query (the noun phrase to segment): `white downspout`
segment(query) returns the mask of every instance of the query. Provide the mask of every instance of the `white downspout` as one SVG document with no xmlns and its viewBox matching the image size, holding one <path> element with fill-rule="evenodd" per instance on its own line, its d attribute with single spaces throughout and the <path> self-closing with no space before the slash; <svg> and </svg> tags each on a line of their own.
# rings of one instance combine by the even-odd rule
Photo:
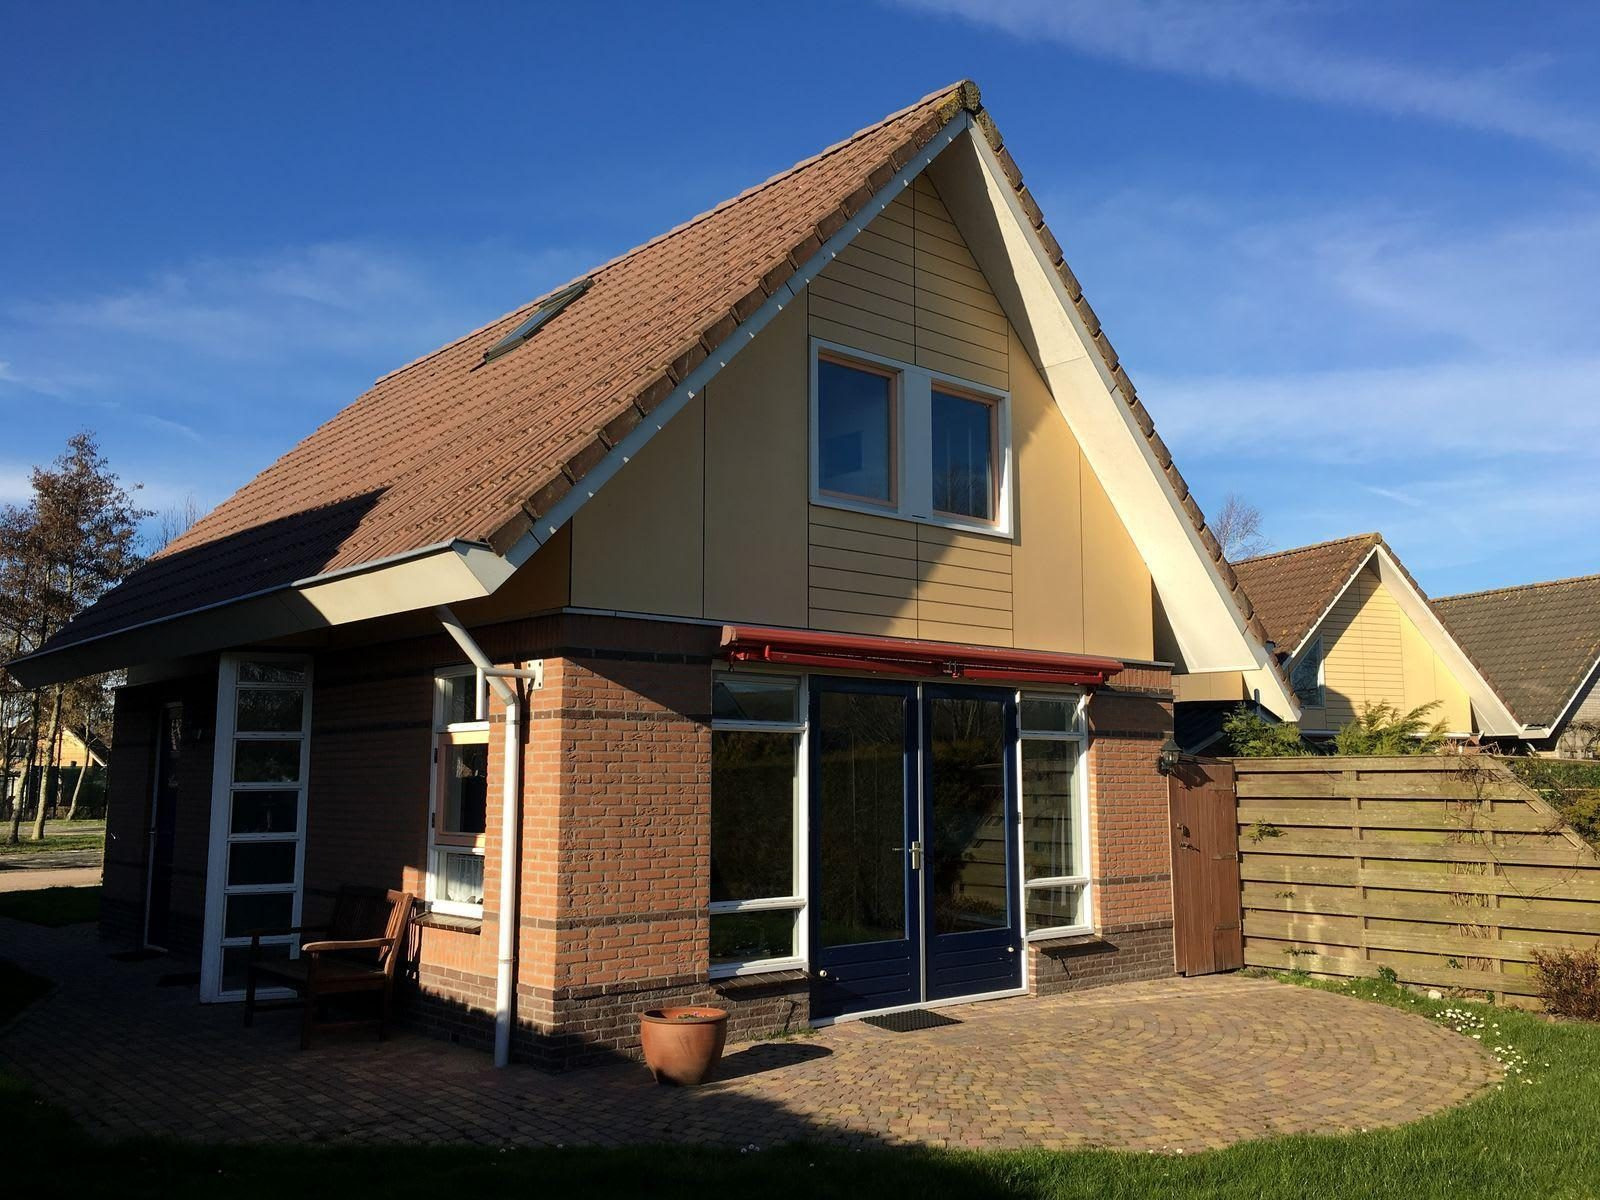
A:
<svg viewBox="0 0 1600 1200">
<path fill-rule="evenodd" d="M 443 626 L 482 674 L 505 708 L 501 822 L 501 867 L 497 959 L 494 1066 L 503 1067 L 508 1064 L 513 1020 L 515 940 L 520 923 L 518 905 L 518 879 L 520 872 L 519 827 L 520 729 L 521 707 L 517 689 L 506 682 L 508 678 L 541 679 L 541 671 L 495 667 L 448 606 L 440 605 L 436 611 Z"/>
</svg>

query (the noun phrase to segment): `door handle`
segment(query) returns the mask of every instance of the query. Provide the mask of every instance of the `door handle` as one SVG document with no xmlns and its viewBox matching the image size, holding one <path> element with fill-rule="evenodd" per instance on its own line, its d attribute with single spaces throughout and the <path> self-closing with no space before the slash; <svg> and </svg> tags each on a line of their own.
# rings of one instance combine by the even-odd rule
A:
<svg viewBox="0 0 1600 1200">
<path fill-rule="evenodd" d="M 896 846 L 892 848 L 894 851 L 901 852 L 909 851 L 911 858 L 910 866 L 913 871 L 922 869 L 923 845 L 920 840 L 915 840 L 908 846 Z"/>
</svg>

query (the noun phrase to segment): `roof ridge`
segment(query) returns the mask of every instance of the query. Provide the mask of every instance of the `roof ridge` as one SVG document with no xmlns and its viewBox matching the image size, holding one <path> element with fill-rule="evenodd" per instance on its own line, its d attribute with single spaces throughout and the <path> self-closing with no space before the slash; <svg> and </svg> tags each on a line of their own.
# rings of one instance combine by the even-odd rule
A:
<svg viewBox="0 0 1600 1200">
<path fill-rule="evenodd" d="M 1372 545 L 1376 545 L 1384 542 L 1382 534 L 1375 532 L 1354 535 L 1318 542 L 1234 561 L 1232 565 L 1236 567 L 1263 562 L 1268 560 L 1359 541 Z"/>
<path fill-rule="evenodd" d="M 440 347 L 378 377 L 373 383 L 374 387 L 538 306 L 551 296 L 581 279 L 596 277 L 646 250 L 699 224 L 732 205 L 746 199 L 839 152 L 917 109 L 953 94 L 962 93 L 964 102 L 974 110 L 981 106 L 980 90 L 973 80 L 964 78 L 928 94 L 916 101 L 860 129 L 846 137 L 670 228 L 584 272 Z"/>
<path fill-rule="evenodd" d="M 1525 591 L 1579 583 L 1600 582 L 1600 573 L 1512 585 L 1453 594 L 1434 598 L 1434 602 L 1439 603 L 1518 591 Z"/>
</svg>

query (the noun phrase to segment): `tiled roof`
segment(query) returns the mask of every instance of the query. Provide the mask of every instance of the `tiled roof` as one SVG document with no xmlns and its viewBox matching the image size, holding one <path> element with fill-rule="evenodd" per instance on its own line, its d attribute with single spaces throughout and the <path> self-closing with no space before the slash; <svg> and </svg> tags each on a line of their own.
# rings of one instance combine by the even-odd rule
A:
<svg viewBox="0 0 1600 1200">
<path fill-rule="evenodd" d="M 454 540 L 485 543 L 502 552 L 555 505 L 694 369 L 720 346 L 954 118 L 971 113 L 1179 501 L 1257 638 L 1267 637 L 1128 377 L 972 83 L 962 82 L 939 91 L 590 273 L 593 285 L 517 350 L 486 363 L 483 352 L 529 316 L 539 299 L 392 373 L 246 485 L 54 639 L 45 652 L 92 638 Z"/>
<path fill-rule="evenodd" d="M 1459 642 L 1468 650 L 1519 721 L 1529 725 L 1552 727 L 1600 658 L 1600 574 L 1440 598 L 1432 602 Z"/>
<path fill-rule="evenodd" d="M 1236 574 L 1256 606 L 1256 611 L 1281 655 L 1289 655 L 1296 649 L 1346 585 L 1361 562 L 1383 540 L 1379 534 L 1369 533 L 1270 554 L 1233 564 Z"/>
</svg>

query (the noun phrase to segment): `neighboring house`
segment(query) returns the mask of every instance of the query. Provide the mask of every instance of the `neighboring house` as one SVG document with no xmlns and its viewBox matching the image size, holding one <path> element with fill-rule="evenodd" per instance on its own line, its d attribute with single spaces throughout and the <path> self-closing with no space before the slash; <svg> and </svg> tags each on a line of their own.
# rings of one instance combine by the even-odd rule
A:
<svg viewBox="0 0 1600 1200">
<path fill-rule="evenodd" d="M 1191 671 L 1274 674 L 1260 627 L 971 83 L 925 99 L 535 302 L 392 373 L 191 529 L 14 672 L 28 684 L 127 666 L 117 708 L 104 929 L 200 958 L 203 1000 L 238 997 L 249 930 L 322 914 L 341 883 L 405 886 L 421 897 L 413 1003 L 441 1031 L 555 1065 L 634 1045 L 637 1011 L 663 1002 L 720 1002 L 738 1033 L 976 996 L 1045 992 L 1174 970 L 1167 790 L 1155 761 L 1172 728 L 1170 655 Z"/>
<path fill-rule="evenodd" d="M 43 729 L 39 732 L 35 765 L 54 765 L 63 769 L 83 767 L 86 762 L 93 766 L 106 766 L 110 749 L 99 737 L 91 737 L 86 744 L 85 739 L 70 728 L 61 728 L 60 733 L 60 747 L 59 760 L 53 759 L 52 748 L 47 743 L 48 729 Z M 12 746 L 13 761 L 11 774 L 4 781 L 4 787 L 0 794 L 8 801 L 14 798 L 21 786 L 21 779 L 27 768 L 27 747 L 30 734 L 29 723 L 25 722 L 2 734 Z"/>
<path fill-rule="evenodd" d="M 1600 574 L 1440 598 L 1433 603 L 1465 648 L 1469 650 L 1522 725 L 1517 739 L 1534 752 L 1569 757 L 1600 757 Z"/>
<path fill-rule="evenodd" d="M 1379 534 L 1373 533 L 1270 554 L 1234 564 L 1234 568 L 1265 626 L 1301 707 L 1300 728 L 1313 740 L 1330 738 L 1345 724 L 1358 718 L 1366 704 L 1386 703 L 1403 713 L 1431 703 L 1428 722 L 1442 721 L 1451 739 L 1513 735 L 1519 727 L 1499 695 L 1433 610 L 1425 594 Z M 1221 719 L 1238 704 L 1238 696 L 1207 696 L 1192 688 L 1179 694 L 1180 741 L 1190 750 L 1214 745 L 1221 735 Z"/>
</svg>

